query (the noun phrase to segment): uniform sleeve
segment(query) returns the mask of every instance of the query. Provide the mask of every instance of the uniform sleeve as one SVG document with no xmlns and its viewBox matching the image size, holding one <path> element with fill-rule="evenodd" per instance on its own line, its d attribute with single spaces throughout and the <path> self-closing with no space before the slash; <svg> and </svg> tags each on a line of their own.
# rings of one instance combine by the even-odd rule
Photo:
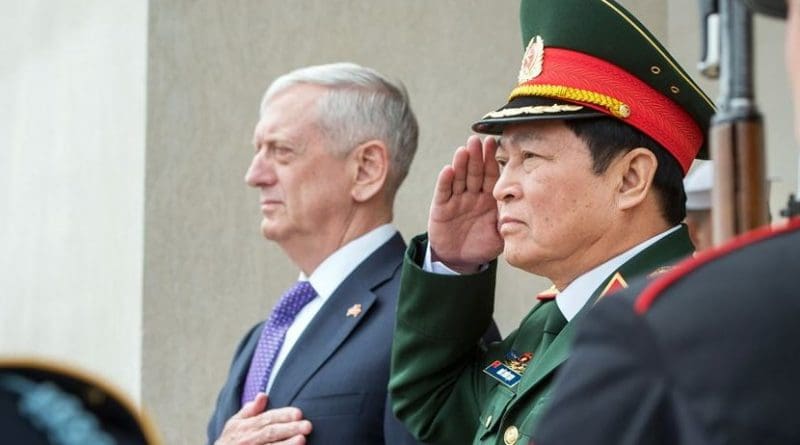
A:
<svg viewBox="0 0 800 445">
<path fill-rule="evenodd" d="M 397 418 L 393 413 L 391 407 L 391 398 L 387 396 L 384 420 L 384 441 L 385 445 L 422 445 L 408 430 Z"/>
<path fill-rule="evenodd" d="M 426 242 L 423 236 L 412 240 L 404 260 L 393 346 L 390 388 L 394 412 L 416 437 L 425 442 L 462 444 L 471 442 L 478 424 L 481 400 L 487 389 L 480 367 L 486 352 L 480 340 L 492 323 L 496 262 L 492 263 L 486 270 L 474 275 L 453 276 L 439 275 L 423 271 L 420 266 Z"/>
<path fill-rule="evenodd" d="M 631 298 L 622 293 L 608 298 L 592 309 L 579 327 L 571 357 L 555 382 L 550 406 L 537 427 L 533 442 L 538 445 L 575 444 L 620 445 L 677 443 L 674 423 L 675 415 L 666 376 L 655 338 L 642 317 L 634 313 Z"/>
</svg>

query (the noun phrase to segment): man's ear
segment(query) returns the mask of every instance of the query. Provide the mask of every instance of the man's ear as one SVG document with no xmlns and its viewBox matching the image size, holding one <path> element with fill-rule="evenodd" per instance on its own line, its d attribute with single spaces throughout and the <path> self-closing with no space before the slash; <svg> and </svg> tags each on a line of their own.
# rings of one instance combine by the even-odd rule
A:
<svg viewBox="0 0 800 445">
<path fill-rule="evenodd" d="M 654 153 L 646 148 L 639 147 L 631 150 L 618 158 L 613 164 L 614 170 L 620 179 L 617 195 L 617 203 L 620 210 L 628 210 L 636 207 L 646 200 L 652 188 L 654 178 L 658 165 L 658 161 Z"/>
<path fill-rule="evenodd" d="M 353 185 L 351 193 L 354 200 L 358 202 L 366 202 L 382 192 L 387 180 L 389 170 L 390 156 L 388 148 L 385 143 L 379 140 L 370 140 L 356 147 L 350 154 L 353 168 Z"/>
</svg>

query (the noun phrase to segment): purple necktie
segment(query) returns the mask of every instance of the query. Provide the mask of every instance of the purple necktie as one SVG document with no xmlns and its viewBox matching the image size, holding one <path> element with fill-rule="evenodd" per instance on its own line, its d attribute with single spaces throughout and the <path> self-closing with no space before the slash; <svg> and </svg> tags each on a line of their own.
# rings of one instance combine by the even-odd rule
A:
<svg viewBox="0 0 800 445">
<path fill-rule="evenodd" d="M 318 295 L 308 281 L 299 281 L 283 295 L 273 310 L 264 326 L 255 351 L 252 358 L 242 394 L 242 405 L 254 399 L 258 392 L 264 391 L 268 382 L 273 365 L 283 343 L 286 332 L 294 320 L 296 316 L 305 305 Z"/>
</svg>

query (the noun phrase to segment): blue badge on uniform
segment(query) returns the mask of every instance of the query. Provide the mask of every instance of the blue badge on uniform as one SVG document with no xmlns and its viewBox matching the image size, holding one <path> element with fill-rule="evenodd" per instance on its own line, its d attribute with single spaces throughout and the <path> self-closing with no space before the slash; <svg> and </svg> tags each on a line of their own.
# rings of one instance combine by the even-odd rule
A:
<svg viewBox="0 0 800 445">
<path fill-rule="evenodd" d="M 509 366 L 498 360 L 496 360 L 486 367 L 483 371 L 508 387 L 513 387 L 521 380 L 522 375 L 512 370 Z"/>
</svg>

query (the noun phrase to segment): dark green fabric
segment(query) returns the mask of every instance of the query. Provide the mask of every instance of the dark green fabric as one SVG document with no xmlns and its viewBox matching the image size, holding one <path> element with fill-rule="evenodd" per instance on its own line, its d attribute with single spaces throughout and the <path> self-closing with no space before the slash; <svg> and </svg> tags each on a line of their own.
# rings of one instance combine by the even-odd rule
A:
<svg viewBox="0 0 800 445">
<path fill-rule="evenodd" d="M 394 340 L 390 384 L 394 412 L 420 440 L 433 444 L 502 444 L 504 430 L 514 424 L 522 434 L 518 443 L 525 444 L 547 404 L 549 388 L 555 371 L 567 358 L 575 324 L 581 316 L 597 299 L 608 279 L 594 292 L 590 301 L 577 317 L 561 328 L 559 318 L 564 319 L 554 301 L 538 304 L 525 316 L 518 328 L 502 341 L 486 345 L 481 344 L 481 336 L 491 322 L 494 300 L 496 262 L 479 274 L 461 276 L 447 276 L 424 272 L 420 266 L 427 240 L 422 235 L 412 240 L 404 260 Z M 679 260 L 694 251 L 686 229 L 682 227 L 633 257 L 618 269 L 625 278 L 630 279 Z M 508 388 L 483 372 L 491 362 L 504 359 L 511 350 L 519 353 L 536 352 L 521 380 L 514 388 Z M 548 341 L 546 331 L 556 334 L 549 345 L 541 344 Z"/>
<path fill-rule="evenodd" d="M 533 357 L 538 357 L 545 353 L 548 348 L 566 325 L 568 322 L 558 307 L 553 303 L 553 307 L 550 312 L 543 328 L 542 339 Z"/>
<path fill-rule="evenodd" d="M 520 11 L 523 47 L 536 35 L 541 36 L 546 47 L 558 47 L 582 52 L 608 61 L 624 69 L 677 103 L 682 108 L 691 114 L 706 135 L 714 109 L 713 101 L 708 98 L 659 41 L 627 10 L 612 0 L 522 0 Z M 707 159 L 707 141 L 701 149 L 700 158 Z M 654 66 L 660 68 L 656 74 L 651 70 Z M 679 89 L 678 93 L 673 92 L 673 86 Z"/>
</svg>

